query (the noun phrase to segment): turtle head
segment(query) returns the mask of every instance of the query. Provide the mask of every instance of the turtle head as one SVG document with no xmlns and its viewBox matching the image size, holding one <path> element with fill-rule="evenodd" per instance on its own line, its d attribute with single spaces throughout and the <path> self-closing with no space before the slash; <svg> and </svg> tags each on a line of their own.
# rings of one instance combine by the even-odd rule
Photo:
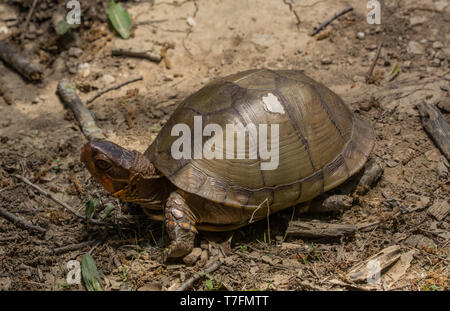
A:
<svg viewBox="0 0 450 311">
<path fill-rule="evenodd" d="M 114 143 L 107 141 L 93 141 L 88 143 L 83 147 L 80 158 L 96 181 L 102 185 L 108 192 L 124 201 L 135 202 L 147 194 L 140 192 L 138 188 L 145 188 L 146 181 L 154 180 L 155 173 L 155 169 L 151 162 L 142 154 L 136 151 L 131 151 L 121 147 Z"/>
</svg>

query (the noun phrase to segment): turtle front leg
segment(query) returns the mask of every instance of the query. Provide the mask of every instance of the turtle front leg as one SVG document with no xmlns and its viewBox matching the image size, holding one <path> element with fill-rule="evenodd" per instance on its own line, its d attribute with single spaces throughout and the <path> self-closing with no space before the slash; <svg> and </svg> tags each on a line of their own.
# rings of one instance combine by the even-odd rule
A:
<svg viewBox="0 0 450 311">
<path fill-rule="evenodd" d="M 178 192 L 175 191 L 170 194 L 165 206 L 165 224 L 167 232 L 171 241 L 169 247 L 164 250 L 163 257 L 163 261 L 167 261 L 167 258 L 181 257 L 190 253 L 193 249 L 195 236 L 198 233 L 195 227 L 195 217 L 185 200 Z"/>
</svg>

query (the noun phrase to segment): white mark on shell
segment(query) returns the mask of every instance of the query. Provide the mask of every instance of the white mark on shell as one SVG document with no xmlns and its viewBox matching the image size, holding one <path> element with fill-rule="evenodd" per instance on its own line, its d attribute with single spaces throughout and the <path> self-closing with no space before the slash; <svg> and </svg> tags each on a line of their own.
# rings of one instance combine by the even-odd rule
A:
<svg viewBox="0 0 450 311">
<path fill-rule="evenodd" d="M 283 107 L 278 99 L 274 94 L 270 93 L 268 93 L 268 95 L 262 97 L 262 100 L 265 106 L 265 109 L 270 112 L 275 113 L 284 114 L 285 112 L 284 108 Z"/>
</svg>

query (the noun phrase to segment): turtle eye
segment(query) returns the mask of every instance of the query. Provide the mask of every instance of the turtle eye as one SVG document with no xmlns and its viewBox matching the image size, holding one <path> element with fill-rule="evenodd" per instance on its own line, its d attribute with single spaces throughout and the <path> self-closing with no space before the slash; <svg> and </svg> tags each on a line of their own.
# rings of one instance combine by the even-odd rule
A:
<svg viewBox="0 0 450 311">
<path fill-rule="evenodd" d="M 106 170 L 110 168 L 111 166 L 111 164 L 107 161 L 103 159 L 97 159 L 95 162 L 96 167 L 100 169 L 101 170 Z"/>
</svg>

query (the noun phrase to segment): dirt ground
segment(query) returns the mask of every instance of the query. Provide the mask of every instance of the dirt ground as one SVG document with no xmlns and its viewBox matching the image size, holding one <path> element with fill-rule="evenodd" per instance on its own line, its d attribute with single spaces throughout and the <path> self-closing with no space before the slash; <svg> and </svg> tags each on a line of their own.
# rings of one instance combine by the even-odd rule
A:
<svg viewBox="0 0 450 311">
<path fill-rule="evenodd" d="M 172 290 L 217 259 L 223 263 L 218 269 L 193 284 L 192 290 L 449 290 L 450 216 L 434 217 L 429 209 L 449 205 L 448 163 L 423 129 L 416 105 L 421 102 L 449 104 L 450 76 L 450 4 L 448 0 L 401 0 L 381 1 L 381 25 L 367 24 L 367 1 L 263 0 L 121 1 L 130 13 L 135 26 L 131 39 L 125 40 L 114 34 L 100 1 L 80 1 L 86 10 L 81 28 L 61 37 L 55 33 L 52 18 L 65 1 L 39 0 L 21 43 L 20 35 L 9 35 L 24 24 L 33 1 L 0 1 L 0 37 L 42 69 L 45 78 L 39 83 L 30 83 L 0 61 L 0 82 L 12 100 L 11 106 L 0 95 L 0 206 L 30 223 L 45 228 L 45 234 L 34 233 L 0 217 L 0 290 L 85 290 L 84 285 L 67 284 L 68 260 L 79 260 L 89 250 L 98 267 L 104 290 Z M 379 182 L 350 208 L 337 214 L 299 214 L 300 207 L 286 209 L 270 217 L 270 243 L 266 223 L 262 221 L 229 233 L 200 233 L 195 243 L 202 257 L 190 265 L 181 260 L 165 264 L 160 263 L 161 249 L 168 243 L 162 224 L 148 219 L 138 207 L 117 202 L 92 179 L 79 160 L 81 148 L 86 141 L 72 113 L 65 109 L 56 93 L 57 83 L 66 76 L 76 83 L 81 100 L 86 101 L 100 90 L 140 75 L 143 80 L 104 94 L 88 105 L 107 138 L 127 148 L 143 152 L 156 136 L 179 102 L 214 78 L 244 70 L 262 68 L 301 69 L 336 92 L 356 112 L 369 119 L 377 135 L 373 156 L 381 161 L 384 173 Z M 353 236 L 337 239 L 302 239 L 284 236 L 290 219 L 316 219 L 326 222 L 355 224 L 361 227 Z M 104 220 L 121 225 L 113 227 L 90 225 L 23 183 L 14 174 L 22 175 L 82 213 L 89 196 L 100 203 L 93 218 L 98 218 L 107 202 L 112 202 L 117 208 Z M 379 283 L 353 282 L 347 277 L 354 267 L 386 248 L 398 245 L 401 257 L 381 273 Z M 159 52 L 164 45 L 173 45 L 167 51 L 170 69 L 165 61 L 157 63 L 141 59 L 110 56 L 113 47 Z M 349 5 L 355 10 L 337 19 L 315 37 L 310 35 L 313 28 Z M 365 77 L 380 42 L 383 46 L 370 84 L 366 84 Z M 58 248 L 89 242 L 75 250 L 63 251 Z M 398 63 L 400 71 L 393 80 L 389 74 Z"/>
</svg>

